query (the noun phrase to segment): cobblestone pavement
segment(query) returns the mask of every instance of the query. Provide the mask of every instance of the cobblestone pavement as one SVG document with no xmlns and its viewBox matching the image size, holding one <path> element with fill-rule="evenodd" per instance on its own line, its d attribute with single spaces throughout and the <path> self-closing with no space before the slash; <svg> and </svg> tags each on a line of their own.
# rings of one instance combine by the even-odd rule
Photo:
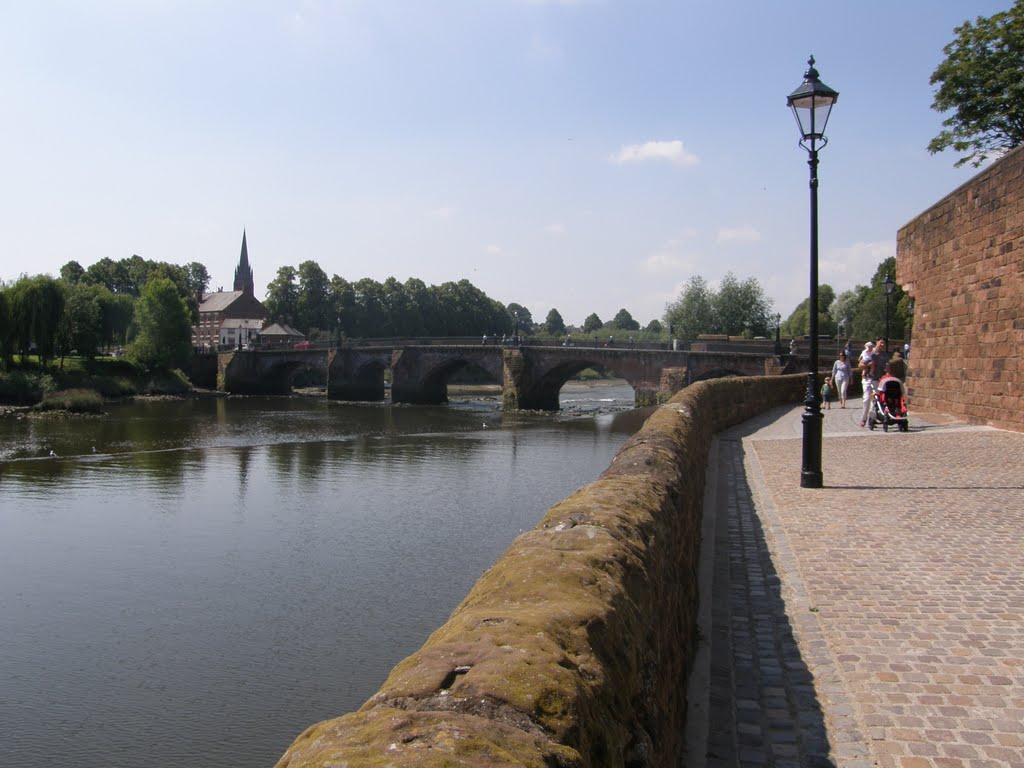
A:
<svg viewBox="0 0 1024 768">
<path fill-rule="evenodd" d="M 719 435 L 712 449 L 707 493 L 702 573 L 702 646 L 690 687 L 689 768 L 737 766 L 835 766 L 839 768 L 1021 768 L 1024 763 L 1024 434 L 969 426 L 927 415 L 915 417 L 907 434 L 859 428 L 859 407 L 825 411 L 823 453 L 824 489 L 800 489 L 802 406 L 778 410 Z"/>
</svg>

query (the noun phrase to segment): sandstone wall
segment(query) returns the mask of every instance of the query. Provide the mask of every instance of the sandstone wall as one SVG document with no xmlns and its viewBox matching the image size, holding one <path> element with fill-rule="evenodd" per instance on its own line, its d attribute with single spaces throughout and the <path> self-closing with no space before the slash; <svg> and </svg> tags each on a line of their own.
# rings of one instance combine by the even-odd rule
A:
<svg viewBox="0 0 1024 768">
<path fill-rule="evenodd" d="M 519 536 L 420 650 L 397 665 L 379 691 L 359 711 L 313 725 L 299 736 L 278 763 L 278 768 L 385 766 L 508 766 L 555 767 L 676 766 L 683 747 L 686 681 L 696 646 L 697 570 L 705 473 L 711 435 L 776 405 L 803 400 L 806 376 L 726 378 L 694 384 L 658 409 L 620 451 L 600 478 L 550 509 L 538 527 Z"/>
<path fill-rule="evenodd" d="M 897 279 L 916 302 L 908 380 L 910 407 L 961 415 L 969 420 L 1018 431 L 1024 429 L 1024 367 L 1020 362 L 1024 341 L 1024 283 L 1024 147 L 1011 152 L 899 230 L 897 249 Z"/>
</svg>

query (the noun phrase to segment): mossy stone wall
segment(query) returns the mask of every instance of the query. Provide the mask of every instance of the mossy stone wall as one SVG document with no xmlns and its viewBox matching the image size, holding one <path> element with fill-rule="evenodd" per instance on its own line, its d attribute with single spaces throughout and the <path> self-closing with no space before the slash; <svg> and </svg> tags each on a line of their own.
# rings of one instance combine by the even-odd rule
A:
<svg viewBox="0 0 1024 768">
<path fill-rule="evenodd" d="M 682 753 L 688 672 L 696 648 L 697 572 L 705 473 L 712 434 L 776 406 L 804 399 L 805 375 L 719 379 L 691 385 L 660 407 L 625 445 L 599 479 L 552 507 L 537 527 L 519 536 L 421 649 L 397 665 L 379 691 L 356 712 L 310 726 L 288 749 L 276 768 L 403 766 L 515 766 L 535 768 L 677 766 Z"/>
</svg>

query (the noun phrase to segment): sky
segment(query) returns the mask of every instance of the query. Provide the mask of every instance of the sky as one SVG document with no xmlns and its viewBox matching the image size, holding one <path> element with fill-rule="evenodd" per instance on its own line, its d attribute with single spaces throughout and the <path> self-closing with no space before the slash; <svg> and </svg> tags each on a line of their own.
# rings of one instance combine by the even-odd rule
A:
<svg viewBox="0 0 1024 768">
<path fill-rule="evenodd" d="M 935 89 L 928 82 L 958 24 L 1007 9 L 1011 0 L 863 0 L 857 3 L 735 0 L 35 0 L 0 5 L 0 281 L 42 273 L 54 275 L 71 259 L 86 267 L 105 257 L 205 264 L 215 288 L 231 289 L 244 229 L 259 298 L 281 267 L 309 260 L 349 280 L 417 277 L 430 285 L 467 279 L 494 299 L 522 304 L 540 323 L 552 307 L 576 326 L 594 311 L 607 322 L 623 307 L 643 325 L 658 317 L 695 274 L 716 286 L 724 274 L 755 278 L 785 318 L 809 293 L 809 173 L 786 96 L 800 84 L 812 53 L 822 81 L 839 92 L 819 158 L 819 279 L 839 292 L 869 281 L 880 261 L 895 254 L 898 229 L 977 173 L 950 152 L 931 156 L 925 148 L 945 117 L 930 108 Z"/>
</svg>

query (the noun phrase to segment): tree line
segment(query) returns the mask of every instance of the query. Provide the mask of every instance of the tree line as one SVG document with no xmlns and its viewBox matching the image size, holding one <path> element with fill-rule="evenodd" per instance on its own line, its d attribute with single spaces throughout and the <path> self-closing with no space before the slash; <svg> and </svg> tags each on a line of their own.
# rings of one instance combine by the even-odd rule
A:
<svg viewBox="0 0 1024 768">
<path fill-rule="evenodd" d="M 57 278 L 47 275 L 23 276 L 8 284 L 0 284 L 0 365 L 7 367 L 15 354 L 37 355 L 43 365 L 73 353 L 89 360 L 113 348 L 123 348 L 134 362 L 148 369 L 186 366 L 191 350 L 192 325 L 198 320 L 198 300 L 211 281 L 206 267 L 198 262 L 181 265 L 146 260 L 136 255 L 122 260 L 103 259 L 86 268 L 74 260 L 63 265 Z M 291 325 L 311 339 L 331 341 L 343 338 L 546 335 L 557 337 L 570 331 L 558 310 L 552 307 L 543 323 L 536 324 L 529 309 L 519 303 L 501 304 L 465 279 L 429 286 L 416 277 L 400 282 L 392 276 L 382 282 L 367 278 L 352 282 L 335 274 L 330 278 L 315 261 L 304 261 L 297 267 L 284 266 L 268 286 L 264 304 L 272 320 Z M 595 312 L 586 319 L 585 331 L 636 332 L 640 326 L 623 307 L 609 323 L 602 323 Z M 646 330 L 660 334 L 661 326 L 656 320 Z"/>
</svg>

